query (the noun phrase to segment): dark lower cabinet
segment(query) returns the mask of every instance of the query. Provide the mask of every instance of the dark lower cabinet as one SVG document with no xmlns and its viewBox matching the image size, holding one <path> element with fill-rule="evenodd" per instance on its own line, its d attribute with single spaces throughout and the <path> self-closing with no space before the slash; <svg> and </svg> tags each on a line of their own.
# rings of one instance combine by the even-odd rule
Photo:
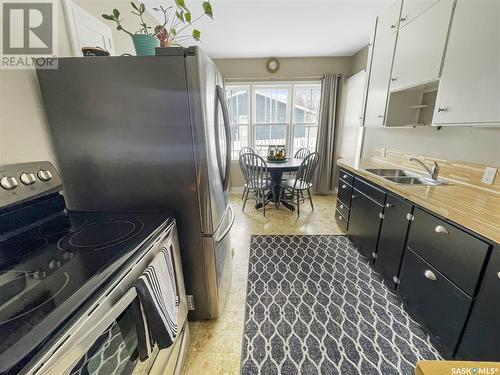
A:
<svg viewBox="0 0 500 375">
<path fill-rule="evenodd" d="M 409 248 L 407 248 L 401 269 L 399 291 L 407 309 L 415 319 L 425 327 L 438 341 L 441 345 L 440 349 L 446 357 L 451 357 L 455 350 L 468 314 L 472 301 L 470 297 L 429 264 L 422 259 Z"/>
<path fill-rule="evenodd" d="M 398 281 L 394 279 L 398 277 L 399 270 L 406 242 L 406 239 L 410 222 L 406 216 L 412 213 L 413 205 L 391 194 L 387 194 L 384 210 L 384 217 L 382 222 L 377 250 L 377 255 L 375 263 L 375 267 L 390 284 Z"/>
<path fill-rule="evenodd" d="M 457 357 L 461 359 L 489 361 L 500 361 L 500 248 L 498 245 L 493 252 L 486 270 L 482 284 L 472 310 L 471 314 L 458 350 Z"/>
<path fill-rule="evenodd" d="M 383 211 L 383 206 L 374 200 L 355 188 L 353 190 L 349 220 L 348 234 L 350 239 L 357 245 L 361 254 L 370 259 L 373 259 L 373 255 L 376 251 L 380 227 L 382 220 L 380 216 Z"/>
</svg>

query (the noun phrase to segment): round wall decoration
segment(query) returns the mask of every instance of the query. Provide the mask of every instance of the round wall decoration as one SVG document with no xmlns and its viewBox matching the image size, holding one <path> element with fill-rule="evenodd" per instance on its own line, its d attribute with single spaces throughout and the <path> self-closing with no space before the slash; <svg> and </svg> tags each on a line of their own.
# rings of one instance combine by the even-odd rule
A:
<svg viewBox="0 0 500 375">
<path fill-rule="evenodd" d="M 267 69 L 270 73 L 274 73 L 277 71 L 278 71 L 280 65 L 278 59 L 273 57 L 268 60 L 266 64 Z"/>
</svg>

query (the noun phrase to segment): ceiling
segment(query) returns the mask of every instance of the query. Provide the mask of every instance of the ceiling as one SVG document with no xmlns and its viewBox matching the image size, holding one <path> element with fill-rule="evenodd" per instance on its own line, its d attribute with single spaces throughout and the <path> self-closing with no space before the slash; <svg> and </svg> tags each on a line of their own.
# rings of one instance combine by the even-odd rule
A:
<svg viewBox="0 0 500 375">
<path fill-rule="evenodd" d="M 202 41 L 200 45 L 212 58 L 250 58 L 276 56 L 281 57 L 325 56 L 350 56 L 367 45 L 375 17 L 391 0 L 215 0 L 211 0 L 215 19 L 202 18 L 196 25 L 202 32 Z M 195 17 L 201 7 L 201 0 L 185 0 Z M 145 0 L 149 9 L 170 1 Z M 161 13 L 150 11 L 161 22 Z"/>
</svg>

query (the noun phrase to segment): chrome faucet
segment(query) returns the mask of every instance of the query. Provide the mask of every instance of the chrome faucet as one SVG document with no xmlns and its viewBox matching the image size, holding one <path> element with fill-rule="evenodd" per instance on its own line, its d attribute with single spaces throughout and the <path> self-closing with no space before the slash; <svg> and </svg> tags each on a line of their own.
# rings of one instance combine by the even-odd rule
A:
<svg viewBox="0 0 500 375">
<path fill-rule="evenodd" d="M 439 171 L 440 169 L 438 163 L 434 161 L 432 169 L 430 168 L 423 162 L 417 158 L 413 157 L 411 157 L 410 156 L 409 161 L 413 161 L 419 163 L 429 174 L 431 179 L 433 180 L 437 180 L 438 178 Z"/>
</svg>

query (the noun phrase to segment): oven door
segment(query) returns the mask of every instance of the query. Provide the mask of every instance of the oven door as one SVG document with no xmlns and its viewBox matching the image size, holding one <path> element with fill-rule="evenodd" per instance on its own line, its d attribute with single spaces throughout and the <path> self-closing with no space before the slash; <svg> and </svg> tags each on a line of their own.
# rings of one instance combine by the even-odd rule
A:
<svg viewBox="0 0 500 375">
<path fill-rule="evenodd" d="M 56 374 L 76 374 L 80 375 L 91 374 L 111 374 L 124 375 L 148 373 L 155 360 L 158 350 L 153 348 L 149 357 L 143 363 L 139 359 L 139 337 L 136 326 L 136 315 L 134 311 L 136 307 L 137 295 L 135 288 L 131 288 L 113 307 L 101 320 L 95 322 L 92 329 L 86 334 L 71 348 L 66 352 L 48 372 Z"/>
</svg>

